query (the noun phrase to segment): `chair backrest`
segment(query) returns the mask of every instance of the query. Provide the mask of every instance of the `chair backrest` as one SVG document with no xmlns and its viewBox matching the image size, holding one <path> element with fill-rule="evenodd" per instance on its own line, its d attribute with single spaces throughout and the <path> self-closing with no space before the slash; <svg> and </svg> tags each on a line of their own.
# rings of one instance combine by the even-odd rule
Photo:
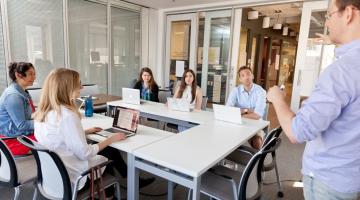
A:
<svg viewBox="0 0 360 200">
<path fill-rule="evenodd" d="M 282 132 L 282 130 L 281 126 L 279 126 L 273 129 L 267 134 L 265 138 L 262 146 L 264 147 L 266 144 L 270 142 L 272 138 L 278 138 Z"/>
<path fill-rule="evenodd" d="M 204 96 L 202 97 L 201 110 L 206 110 L 207 107 L 208 97 Z"/>
<path fill-rule="evenodd" d="M 83 85 L 83 89 L 81 89 L 80 94 L 82 96 L 90 95 L 99 94 L 99 88 L 97 84 L 85 84 L 87 85 Z"/>
<path fill-rule="evenodd" d="M 18 138 L 19 142 L 26 146 L 30 148 L 35 158 L 37 165 L 38 176 L 37 181 L 37 186 L 39 190 L 42 195 L 49 199 L 59 199 L 70 200 L 72 196 L 72 192 L 70 179 L 66 168 L 59 156 L 55 153 L 43 147 L 39 144 L 26 137 L 23 136 Z"/>
<path fill-rule="evenodd" d="M 170 97 L 171 97 L 171 91 L 169 90 L 159 90 L 158 96 L 160 104 L 161 103 L 165 103 L 167 102 L 167 98 Z"/>
<path fill-rule="evenodd" d="M 3 140 L 12 139 L 16 139 L 14 138 L 0 138 L 0 185 L 10 187 L 15 187 L 19 185 L 18 179 L 18 175 L 16 166 L 15 161 L 12 154 L 8 148 Z"/>
<path fill-rule="evenodd" d="M 281 138 L 274 138 L 263 147 L 255 154 L 252 157 L 246 166 L 241 178 L 238 189 L 238 200 L 245 200 L 250 198 L 251 199 L 255 197 L 259 197 L 261 194 L 262 190 L 263 172 L 262 174 L 263 164 L 264 160 L 267 154 L 274 152 L 279 146 L 281 142 Z M 257 184 L 256 190 L 252 190 L 254 182 Z M 256 180 L 253 180 L 255 176 Z"/>
</svg>

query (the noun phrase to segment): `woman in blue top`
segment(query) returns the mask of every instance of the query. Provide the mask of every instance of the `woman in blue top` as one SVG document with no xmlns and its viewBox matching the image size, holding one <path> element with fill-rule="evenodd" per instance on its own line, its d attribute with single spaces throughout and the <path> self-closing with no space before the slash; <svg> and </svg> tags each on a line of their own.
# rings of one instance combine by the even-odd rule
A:
<svg viewBox="0 0 360 200">
<path fill-rule="evenodd" d="M 9 76 L 12 80 L 12 83 L 5 89 L 0 98 L 0 137 L 14 137 L 22 135 L 27 135 L 33 138 L 34 124 L 31 116 L 35 109 L 32 100 L 26 88 L 33 85 L 36 77 L 34 66 L 30 63 L 22 62 L 12 62 L 9 67 Z M 23 146 L 15 140 L 6 140 L 5 142 L 14 155 L 19 155 L 28 153 L 30 150 Z"/>
<path fill-rule="evenodd" d="M 157 102 L 159 102 L 158 94 L 159 90 L 159 88 L 154 79 L 153 76 L 151 69 L 147 67 L 145 67 L 141 69 L 138 80 L 135 85 L 134 88 L 135 89 L 139 89 L 140 91 L 140 95 L 141 99 Z"/>
</svg>

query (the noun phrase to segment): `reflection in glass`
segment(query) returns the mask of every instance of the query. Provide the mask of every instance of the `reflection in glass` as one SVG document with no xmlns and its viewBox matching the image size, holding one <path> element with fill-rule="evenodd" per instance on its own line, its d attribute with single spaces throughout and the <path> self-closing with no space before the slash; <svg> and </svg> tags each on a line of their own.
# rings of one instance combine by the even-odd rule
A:
<svg viewBox="0 0 360 200">
<path fill-rule="evenodd" d="M 97 84 L 101 93 L 107 93 L 107 79 L 108 56 L 107 33 L 107 18 L 106 5 L 80 0 L 71 0 L 68 5 L 69 7 L 69 41 L 70 67 L 76 70 L 80 73 L 83 84 Z"/>
<path fill-rule="evenodd" d="M 0 14 L 0 95 L 6 87 L 7 83 L 6 84 L 7 68 L 5 65 L 5 60 L 4 45 L 3 32 L 2 19 Z"/>
<path fill-rule="evenodd" d="M 64 52 L 63 17 L 63 8 L 62 1 L 54 0 L 21 1 L 16 1 L 8 0 L 7 3 L 9 30 L 11 53 L 11 57 L 13 61 L 24 61 L 33 63 L 35 66 L 37 74 L 37 78 L 34 83 L 34 87 L 41 87 L 45 78 L 54 67 L 63 67 L 65 63 Z"/>
<path fill-rule="evenodd" d="M 120 8 L 112 7 L 111 10 L 111 16 L 112 24 L 111 22 L 112 40 L 112 51 L 113 59 L 111 68 L 112 94 L 121 96 L 122 87 L 132 87 L 138 76 L 140 65 L 140 13 L 136 12 L 128 11 Z"/>
<path fill-rule="evenodd" d="M 184 69 L 189 69 L 189 54 L 190 42 L 191 24 L 191 20 L 186 20 L 182 21 L 175 21 L 171 22 L 170 51 L 170 66 L 169 83 L 169 87 L 174 90 L 176 86 L 176 81 L 180 80 L 182 76 L 182 73 L 179 73 L 184 70 L 179 70 L 179 67 L 184 67 Z M 178 67 L 178 72 L 176 74 L 176 67 Z"/>
<path fill-rule="evenodd" d="M 334 51 L 335 45 L 324 45 L 317 42 L 315 33 L 323 33 L 325 28 L 324 26 L 325 22 L 325 17 L 326 11 L 315 11 L 317 12 L 312 12 L 311 21 L 309 30 L 309 34 L 307 42 L 305 64 L 302 70 L 302 77 L 301 84 L 302 86 L 300 94 L 302 96 L 309 96 L 314 87 L 316 81 L 318 77 L 320 72 L 324 70 L 327 66 L 329 64 L 333 61 L 334 55 Z"/>
<path fill-rule="evenodd" d="M 221 18 L 211 18 L 210 27 L 210 40 L 208 56 L 208 66 L 207 89 L 207 95 L 210 102 L 225 104 L 226 88 L 228 69 L 229 65 L 228 60 L 229 59 L 230 37 L 231 17 L 223 17 Z"/>
</svg>

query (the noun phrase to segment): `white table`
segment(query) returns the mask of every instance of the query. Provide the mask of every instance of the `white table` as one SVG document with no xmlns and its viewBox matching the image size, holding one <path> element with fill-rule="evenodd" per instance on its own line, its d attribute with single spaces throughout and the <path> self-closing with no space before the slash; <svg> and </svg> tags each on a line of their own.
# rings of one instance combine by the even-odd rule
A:
<svg viewBox="0 0 360 200">
<path fill-rule="evenodd" d="M 118 106 L 135 109 L 139 110 L 141 114 L 139 114 L 143 117 L 154 119 L 165 122 L 170 123 L 176 124 L 181 126 L 190 128 L 207 122 L 213 121 L 214 117 L 212 112 L 199 110 L 194 110 L 191 112 L 184 112 L 171 110 L 167 108 L 165 104 L 148 101 L 143 102 L 139 105 L 129 104 L 124 102 L 120 100 L 121 101 L 114 101 L 106 103 L 110 107 Z"/>
<path fill-rule="evenodd" d="M 252 120 L 244 119 L 244 125 L 238 125 L 226 122 L 214 121 L 208 122 L 187 130 L 181 133 L 156 142 L 150 145 L 145 146 L 134 151 L 129 160 L 134 168 L 130 170 L 128 179 L 132 179 L 129 183 L 128 200 L 138 199 L 138 179 L 139 169 L 146 171 L 169 180 L 168 189 L 168 199 L 172 199 L 172 183 L 175 182 L 189 188 L 193 189 L 193 199 L 199 199 L 200 195 L 200 191 L 201 175 L 228 155 L 254 135 L 260 130 L 268 126 L 269 122 L 260 120 Z"/>
<path fill-rule="evenodd" d="M 133 157 L 129 156 L 137 149 L 174 135 L 173 133 L 168 132 L 161 130 L 145 126 L 139 125 L 136 135 L 129 137 L 125 140 L 111 144 L 110 146 L 119 150 L 123 151 L 127 153 L 128 167 L 128 174 L 132 173 L 129 171 L 135 167 L 130 164 L 134 163 L 128 161 Z M 87 129 L 95 126 L 100 127 L 104 129 L 111 127 L 113 122 L 113 118 L 98 114 L 94 114 L 94 117 L 83 117 L 81 121 L 84 129 Z M 88 139 L 99 142 L 100 142 L 106 139 L 102 136 L 94 134 L 90 134 L 86 136 Z M 128 179 L 128 187 L 130 185 L 129 182 L 133 180 Z"/>
</svg>

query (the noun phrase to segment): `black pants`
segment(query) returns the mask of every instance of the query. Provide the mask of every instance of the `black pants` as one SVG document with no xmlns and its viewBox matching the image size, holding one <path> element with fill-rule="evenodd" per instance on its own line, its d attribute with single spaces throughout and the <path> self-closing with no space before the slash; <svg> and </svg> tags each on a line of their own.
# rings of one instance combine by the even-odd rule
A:
<svg viewBox="0 0 360 200">
<path fill-rule="evenodd" d="M 127 178 L 127 165 L 123 159 L 120 153 L 120 151 L 114 148 L 110 147 L 107 147 L 98 153 L 101 155 L 113 161 L 112 166 L 118 171 L 122 177 L 123 178 Z M 109 170 L 112 168 L 105 168 Z M 114 173 L 112 172 L 108 171 L 112 174 Z"/>
</svg>

